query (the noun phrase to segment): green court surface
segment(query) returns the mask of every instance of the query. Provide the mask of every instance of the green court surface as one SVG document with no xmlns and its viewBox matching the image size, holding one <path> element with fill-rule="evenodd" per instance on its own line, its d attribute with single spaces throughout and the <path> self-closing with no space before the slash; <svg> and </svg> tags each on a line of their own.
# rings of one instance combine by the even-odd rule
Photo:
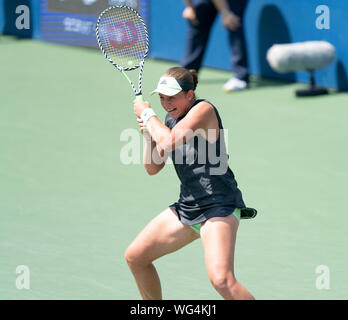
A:
<svg viewBox="0 0 348 320">
<path fill-rule="evenodd" d="M 179 181 L 170 163 L 156 176 L 148 176 L 140 163 L 141 155 L 133 154 L 134 163 L 126 164 L 121 158 L 130 143 L 128 134 L 133 134 L 133 142 L 140 138 L 132 108 L 133 93 L 120 73 L 107 62 L 99 51 L 76 48 L 0 36 L 0 299 L 141 299 L 124 259 L 124 252 L 130 242 L 148 221 L 178 198 Z M 259 215 L 253 220 L 242 220 L 238 233 L 235 262 L 236 277 L 259 299 L 348 299 L 348 204 L 347 200 L 348 188 L 348 94 L 333 92 L 327 97 L 296 99 L 293 91 L 305 85 L 252 78 L 252 90 L 233 94 L 222 93 L 221 86 L 231 76 L 228 72 L 202 69 L 197 96 L 210 100 L 219 110 L 228 135 L 229 163 L 234 172 L 247 205 L 258 209 Z M 205 270 L 202 246 L 199 240 L 184 248 L 155 262 L 161 277 L 164 299 L 221 299 L 210 284 Z M 144 96 L 163 120 L 164 114 L 157 97 L 149 95 L 161 74 L 174 63 L 149 60 L 144 69 Z M 17 266 L 26 265 L 30 271 L 30 289 L 18 289 Z"/>
</svg>

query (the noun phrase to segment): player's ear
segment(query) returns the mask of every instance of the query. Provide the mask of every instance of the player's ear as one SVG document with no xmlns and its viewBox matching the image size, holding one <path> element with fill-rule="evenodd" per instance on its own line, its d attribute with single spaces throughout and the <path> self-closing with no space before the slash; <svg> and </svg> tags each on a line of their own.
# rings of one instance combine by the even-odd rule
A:
<svg viewBox="0 0 348 320">
<path fill-rule="evenodd" d="M 187 97 L 189 100 L 193 100 L 195 96 L 195 94 L 193 90 L 189 90 L 188 92 L 187 90 Z"/>
</svg>

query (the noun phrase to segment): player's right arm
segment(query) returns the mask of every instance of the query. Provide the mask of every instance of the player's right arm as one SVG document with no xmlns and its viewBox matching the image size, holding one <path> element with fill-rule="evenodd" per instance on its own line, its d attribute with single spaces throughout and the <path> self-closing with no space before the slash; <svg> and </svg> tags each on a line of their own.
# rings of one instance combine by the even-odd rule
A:
<svg viewBox="0 0 348 320">
<path fill-rule="evenodd" d="M 138 120 L 140 131 L 143 135 L 144 139 L 143 162 L 144 167 L 149 175 L 155 175 L 163 168 L 168 157 L 168 153 L 161 152 L 162 156 L 161 157 L 159 149 L 156 143 L 152 138 L 144 126 L 141 119 Z"/>
</svg>

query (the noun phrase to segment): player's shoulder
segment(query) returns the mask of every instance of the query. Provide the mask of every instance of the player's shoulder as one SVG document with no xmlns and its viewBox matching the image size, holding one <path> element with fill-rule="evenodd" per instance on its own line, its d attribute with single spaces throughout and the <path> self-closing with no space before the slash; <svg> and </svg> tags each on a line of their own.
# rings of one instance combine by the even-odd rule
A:
<svg viewBox="0 0 348 320">
<path fill-rule="evenodd" d="M 200 100 L 196 100 L 196 101 L 191 109 L 192 110 L 200 110 L 204 111 L 205 110 L 209 110 L 214 109 L 212 103 L 207 100 L 203 99 L 198 99 Z"/>
<path fill-rule="evenodd" d="M 201 100 L 197 100 L 195 105 L 192 107 L 190 111 L 193 113 L 204 115 L 208 115 L 207 116 L 215 113 L 215 108 L 211 102 L 207 100 L 203 99 L 199 99 Z"/>
</svg>

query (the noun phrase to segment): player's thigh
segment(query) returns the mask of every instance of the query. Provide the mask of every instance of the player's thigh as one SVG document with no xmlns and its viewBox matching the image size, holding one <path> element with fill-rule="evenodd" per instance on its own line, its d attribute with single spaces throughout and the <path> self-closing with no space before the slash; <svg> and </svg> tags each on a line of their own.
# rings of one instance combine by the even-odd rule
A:
<svg viewBox="0 0 348 320">
<path fill-rule="evenodd" d="M 204 249 L 206 266 L 210 278 L 218 276 L 224 277 L 228 272 L 234 276 L 234 256 L 236 237 L 238 226 L 238 221 L 232 214 L 226 217 L 215 217 L 207 220 L 203 225 L 201 229 L 201 238 Z"/>
<path fill-rule="evenodd" d="M 126 257 L 127 261 L 133 261 L 143 264 L 147 264 L 164 255 L 175 251 L 183 247 L 198 238 L 200 236 L 189 227 L 182 224 L 169 207 L 152 220 L 135 238 L 126 251 Z"/>
</svg>

